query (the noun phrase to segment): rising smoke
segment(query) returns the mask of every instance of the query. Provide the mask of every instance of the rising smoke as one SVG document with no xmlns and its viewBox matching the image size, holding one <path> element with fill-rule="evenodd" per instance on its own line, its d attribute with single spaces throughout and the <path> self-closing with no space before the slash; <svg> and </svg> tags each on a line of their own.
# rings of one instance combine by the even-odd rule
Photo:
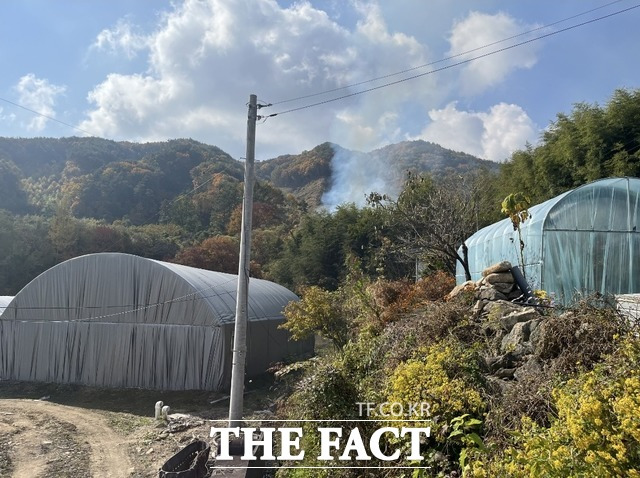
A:
<svg viewBox="0 0 640 478">
<path fill-rule="evenodd" d="M 396 163 L 389 158 L 381 149 L 370 153 L 363 153 L 349 150 L 334 146 L 334 155 L 331 162 L 332 180 L 331 188 L 322 196 L 322 205 L 330 211 L 334 211 L 339 205 L 346 203 L 353 203 L 360 207 L 366 205 L 366 199 L 371 192 L 375 192 L 388 195 L 395 198 L 400 192 L 405 173 L 401 172 Z"/>
</svg>

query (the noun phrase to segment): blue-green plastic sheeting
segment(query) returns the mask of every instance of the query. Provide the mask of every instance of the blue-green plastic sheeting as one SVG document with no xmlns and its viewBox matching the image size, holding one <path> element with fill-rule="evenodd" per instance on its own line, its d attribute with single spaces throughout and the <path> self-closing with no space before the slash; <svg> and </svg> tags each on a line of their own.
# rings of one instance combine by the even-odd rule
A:
<svg viewBox="0 0 640 478">
<path fill-rule="evenodd" d="M 576 294 L 585 295 L 596 292 L 618 294 L 640 292 L 640 179 L 624 177 L 599 180 L 564 193 L 529 209 L 531 217 L 520 225 L 525 246 L 524 255 L 526 279 L 533 288 L 542 289 L 553 295 L 558 302 L 567 303 L 574 299 Z M 507 260 L 515 265 L 519 264 L 519 240 L 510 220 L 506 219 L 477 231 L 466 242 L 472 279 L 479 280 L 483 269 L 496 262 Z M 458 283 L 464 282 L 464 271 L 458 263 L 456 276 Z"/>
</svg>

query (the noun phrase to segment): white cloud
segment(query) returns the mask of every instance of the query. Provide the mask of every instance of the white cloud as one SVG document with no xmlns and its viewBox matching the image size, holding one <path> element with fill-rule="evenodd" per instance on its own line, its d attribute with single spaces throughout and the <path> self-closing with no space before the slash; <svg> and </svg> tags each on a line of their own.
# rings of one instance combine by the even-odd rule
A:
<svg viewBox="0 0 640 478">
<path fill-rule="evenodd" d="M 11 123 L 15 121 L 16 117 L 15 113 L 4 114 L 4 110 L 1 106 L 0 109 L 0 121 L 7 123 Z"/>
<path fill-rule="evenodd" d="M 483 158 L 499 162 L 507 160 L 514 151 L 523 148 L 527 142 L 534 144 L 539 131 L 524 110 L 518 105 L 502 103 L 495 105 L 487 112 L 471 112 L 458 110 L 455 103 L 451 103 L 442 109 L 429 111 L 430 122 L 416 139 L 422 139 L 436 143 L 456 151 L 462 151 Z"/>
<path fill-rule="evenodd" d="M 14 88 L 18 95 L 18 101 L 21 105 L 34 111 L 41 114 L 37 116 L 33 116 L 26 126 L 28 130 L 38 132 L 44 129 L 48 120 L 47 116 L 52 118 L 56 116 L 54 109 L 56 98 L 65 92 L 66 87 L 62 85 L 55 85 L 51 83 L 46 79 L 37 78 L 32 72 L 20 78 Z"/>
<path fill-rule="evenodd" d="M 187 136 L 215 144 L 235 155 L 243 154 L 246 123 L 246 103 L 250 93 L 257 93 L 260 100 L 272 102 L 344 86 L 425 63 L 428 56 L 428 49 L 413 37 L 389 31 L 376 3 L 358 3 L 359 21 L 351 29 L 341 26 L 325 12 L 304 1 L 283 9 L 273 0 L 238 2 L 230 0 L 185 0 L 163 16 L 155 31 L 143 38 L 132 34 L 133 28 L 122 21 L 112 30 L 102 32 L 95 43 L 103 48 L 117 48 L 134 53 L 141 44 L 148 48 L 148 71 L 136 74 L 111 74 L 88 94 L 91 109 L 79 127 L 115 139 L 146 140 Z M 306 149 L 327 140 L 339 141 L 346 147 L 370 149 L 398 138 L 399 125 L 398 112 L 403 104 L 426 101 L 436 96 L 435 79 L 426 78 L 417 88 L 388 88 L 356 98 L 273 118 L 258 129 L 259 158 L 270 157 L 271 153 Z M 274 106 L 260 114 L 275 113 L 329 98 L 322 96 Z M 347 130 L 345 118 L 358 117 L 358 131 Z M 339 91 L 338 95 L 377 85 L 369 83 L 360 87 Z"/>
<path fill-rule="evenodd" d="M 406 138 L 424 119 L 424 110 L 433 118 L 421 136 L 449 147 L 501 161 L 514 149 L 533 139 L 536 130 L 528 116 L 518 106 L 501 104 L 484 113 L 458 111 L 453 103 L 440 111 L 434 107 L 452 100 L 459 77 L 467 92 L 480 91 L 503 80 L 515 68 L 530 68 L 536 61 L 535 48 L 528 47 L 479 60 L 457 69 L 378 89 L 383 85 L 408 75 L 393 76 L 370 82 L 366 80 L 419 66 L 440 58 L 415 36 L 391 29 L 387 21 L 393 17 L 374 0 L 354 0 L 348 4 L 354 20 L 344 24 L 307 1 L 295 2 L 285 9 L 274 0 L 239 2 L 232 0 L 185 0 L 174 5 L 144 37 L 124 19 L 98 36 L 95 47 L 130 55 L 146 53 L 146 70 L 133 74 L 111 73 L 86 96 L 91 106 L 79 127 L 110 138 L 144 141 L 180 137 L 190 137 L 216 145 L 238 158 L 245 154 L 246 102 L 252 92 L 263 102 L 274 102 L 274 106 L 259 111 L 263 115 L 282 113 L 257 126 L 257 159 L 309 149 L 328 139 L 350 149 L 368 151 Z M 473 11 L 451 28 L 449 54 L 456 54 L 515 34 L 532 27 L 504 14 L 489 15 Z M 286 111 L 370 88 L 374 91 L 290 113 Z M 314 96 L 285 103 L 279 101 L 347 86 L 329 95 Z M 424 73 L 425 68 L 407 74 Z"/>
<path fill-rule="evenodd" d="M 524 110 L 519 106 L 512 104 L 501 103 L 493 106 L 484 119 L 484 130 L 482 141 L 485 158 L 500 162 L 509 158 L 516 149 L 523 149 L 526 143 L 535 144 L 539 134 L 539 130 Z"/>
<path fill-rule="evenodd" d="M 136 57 L 139 51 L 147 47 L 147 37 L 134 31 L 135 27 L 127 20 L 121 18 L 112 29 L 105 29 L 100 32 L 90 48 L 108 52 L 115 55 L 122 53 L 129 59 Z"/>
<path fill-rule="evenodd" d="M 449 55 L 460 55 L 456 60 L 462 60 L 485 54 L 524 40 L 528 37 L 518 37 L 506 42 L 501 42 L 502 40 L 532 29 L 538 25 L 527 25 L 520 22 L 505 13 L 500 13 L 493 15 L 477 12 L 471 12 L 465 19 L 454 23 L 449 39 L 450 47 Z M 466 94 L 472 95 L 482 92 L 487 88 L 500 83 L 513 71 L 517 69 L 528 69 L 533 67 L 537 61 L 538 44 L 532 43 L 469 62 L 461 71 L 461 86 Z M 496 42 L 500 42 L 487 48 L 483 48 L 466 55 L 461 54 Z"/>
</svg>

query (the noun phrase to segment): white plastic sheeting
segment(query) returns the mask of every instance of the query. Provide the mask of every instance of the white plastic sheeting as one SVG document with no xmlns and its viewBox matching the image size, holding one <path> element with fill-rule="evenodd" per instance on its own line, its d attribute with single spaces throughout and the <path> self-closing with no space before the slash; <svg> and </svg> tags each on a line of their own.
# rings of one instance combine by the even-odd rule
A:
<svg viewBox="0 0 640 478">
<path fill-rule="evenodd" d="M 170 390 L 187 390 L 192 389 L 221 390 L 229 387 L 237 276 L 167 263 L 119 253 L 100 253 L 71 259 L 44 272 L 21 290 L 0 316 L 0 378 L 20 380 L 86 384 L 111 387 L 135 387 Z M 255 375 L 264 371 L 270 364 L 288 357 L 313 352 L 313 341 L 292 342 L 287 332 L 278 328 L 283 321 L 282 312 L 287 303 L 298 298 L 290 290 L 268 281 L 251 278 L 249 288 L 249 313 L 247 375 Z"/>
<path fill-rule="evenodd" d="M 617 310 L 631 321 L 631 323 L 636 325 L 640 324 L 640 294 L 621 294 L 615 296 Z"/>
<path fill-rule="evenodd" d="M 0 296 L 0 314 L 2 314 L 2 313 L 6 307 L 13 299 L 13 296 Z"/>
<path fill-rule="evenodd" d="M 553 294 L 558 301 L 568 303 L 578 294 L 589 294 L 595 292 L 606 294 L 622 294 L 640 292 L 640 178 L 609 178 L 587 184 L 530 208 L 531 218 L 522 224 L 526 278 L 533 288 L 539 288 Z M 469 252 L 469 262 L 473 280 L 480 278 L 483 268 L 506 259 L 515 265 L 519 264 L 519 242 L 510 220 L 506 219 L 478 231 L 466 241 Z M 464 282 L 464 272 L 459 264 L 457 268 L 457 283 Z"/>
</svg>

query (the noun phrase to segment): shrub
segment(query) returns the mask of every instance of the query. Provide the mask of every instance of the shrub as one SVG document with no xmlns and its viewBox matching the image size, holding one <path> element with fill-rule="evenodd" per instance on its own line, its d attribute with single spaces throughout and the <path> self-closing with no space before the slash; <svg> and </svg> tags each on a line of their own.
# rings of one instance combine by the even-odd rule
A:
<svg viewBox="0 0 640 478">
<path fill-rule="evenodd" d="M 358 391 L 357 384 L 344 364 L 342 357 L 336 356 L 317 360 L 312 368 L 308 368 L 305 376 L 295 387 L 294 392 L 278 412 L 290 420 L 306 419 L 315 420 L 344 420 L 359 419 L 357 403 L 363 401 Z M 370 436 L 372 430 L 368 428 L 374 424 L 345 421 L 338 424 L 327 422 L 289 422 L 286 426 L 299 426 L 303 428 L 300 448 L 306 452 L 304 460 L 289 463 L 298 467 L 306 466 L 317 467 L 318 463 L 315 458 L 320 454 L 320 438 L 317 426 L 343 426 L 343 437 L 354 427 L 360 428 L 363 436 Z M 348 469 L 306 469 L 302 468 L 292 469 L 281 468 L 277 473 L 277 477 L 326 477 L 355 478 L 360 476 L 358 468 Z"/>
<path fill-rule="evenodd" d="M 382 310 L 381 317 L 383 322 L 387 323 L 395 321 L 404 314 L 419 308 L 428 306 L 435 301 L 441 301 L 455 287 L 455 278 L 443 271 L 437 271 L 414 283 L 403 281 L 395 281 L 377 280 L 371 287 L 373 295 Z"/>
<path fill-rule="evenodd" d="M 554 315 L 547 317 L 540 328 L 540 336 L 536 348 L 536 354 L 543 359 L 551 360 L 553 370 L 557 373 L 563 375 L 569 375 L 581 370 L 587 370 L 600 360 L 602 356 L 613 351 L 615 344 L 614 338 L 624 334 L 629 328 L 628 322 L 612 308 L 592 297 L 577 304 L 562 315 Z"/>
<path fill-rule="evenodd" d="M 469 473 L 473 476 L 571 477 L 586 476 L 611 477 L 615 476 L 640 477 L 640 400 L 640 373 L 637 364 L 640 359 L 640 343 L 636 337 L 625 341 L 615 355 L 609 357 L 591 371 L 584 373 L 555 389 L 552 395 L 557 409 L 557 417 L 548 428 L 539 426 L 529 419 L 523 419 L 522 429 L 514 445 L 503 452 L 500 457 L 486 463 L 479 458 L 470 466 Z"/>
<path fill-rule="evenodd" d="M 332 342 L 336 349 L 341 350 L 349 340 L 348 323 L 342 312 L 342 308 L 338 293 L 325 290 L 316 286 L 312 286 L 303 290 L 302 299 L 298 302 L 291 302 L 285 307 L 284 314 L 286 321 L 281 327 L 289 331 L 294 340 L 304 339 L 318 333 Z"/>
<path fill-rule="evenodd" d="M 482 387 L 480 370 L 475 352 L 452 338 L 437 343 L 429 347 L 419 349 L 413 358 L 399 365 L 390 377 L 387 389 L 387 401 L 392 404 L 397 403 L 403 404 L 405 422 L 394 422 L 396 426 L 417 426 L 416 423 L 407 420 L 431 418 L 431 423 L 419 425 L 431 427 L 431 437 L 421 452 L 427 459 L 420 464 L 430 466 L 429 476 L 457 476 L 450 473 L 458 469 L 458 463 L 464 463 L 469 450 L 483 445 L 479 435 L 482 421 L 478 418 L 482 416 L 485 409 L 485 403 L 482 397 Z M 415 407 L 415 411 L 411 411 L 410 404 L 429 403 L 429 416 L 422 416 L 420 405 Z"/>
<path fill-rule="evenodd" d="M 359 401 L 356 388 L 345 372 L 339 361 L 334 361 L 329 363 L 318 363 L 316 367 L 299 382 L 293 395 L 291 404 L 297 409 L 295 418 L 316 419 L 342 419 L 357 417 L 357 408 L 354 404 Z"/>
<path fill-rule="evenodd" d="M 387 371 L 383 369 L 383 360 L 387 349 L 384 343 L 379 336 L 367 336 L 361 335 L 358 339 L 351 342 L 343 349 L 342 361 L 344 372 L 357 389 L 360 402 L 365 401 L 380 403 L 382 396 L 382 392 L 385 381 L 388 375 Z"/>
<path fill-rule="evenodd" d="M 452 275 L 443 271 L 436 271 L 426 276 L 416 283 L 415 288 L 415 296 L 431 301 L 443 300 L 446 295 L 455 287 L 456 283 L 455 277 Z"/>
<path fill-rule="evenodd" d="M 494 444 L 506 446 L 513 430 L 517 430 L 520 426 L 522 417 L 527 417 L 540 426 L 548 426 L 552 415 L 555 411 L 551 394 L 554 377 L 548 370 L 536 369 L 519 371 L 518 380 L 510 382 L 499 382 L 503 388 L 491 401 L 485 424 L 486 435 Z"/>
<path fill-rule="evenodd" d="M 439 341 L 452 336 L 465 343 L 471 345 L 480 332 L 474 333 L 474 324 L 469 320 L 470 308 L 457 302 L 434 302 L 426 304 L 423 308 L 407 313 L 393 323 L 388 325 L 382 335 L 388 351 L 385 361 L 385 367 L 392 369 L 400 363 L 412 357 L 417 348 L 430 346 Z"/>
<path fill-rule="evenodd" d="M 446 426 L 453 418 L 466 414 L 480 416 L 484 410 L 485 404 L 481 394 L 481 375 L 476 354 L 471 350 L 452 340 L 447 340 L 417 351 L 416 357 L 398 366 L 389 379 L 387 402 L 409 404 L 423 402 L 429 403 L 431 418 L 433 419 L 432 434 L 437 440 L 443 442 L 446 437 Z M 422 417 L 410 415 L 405 418 L 420 418 Z"/>
</svg>

